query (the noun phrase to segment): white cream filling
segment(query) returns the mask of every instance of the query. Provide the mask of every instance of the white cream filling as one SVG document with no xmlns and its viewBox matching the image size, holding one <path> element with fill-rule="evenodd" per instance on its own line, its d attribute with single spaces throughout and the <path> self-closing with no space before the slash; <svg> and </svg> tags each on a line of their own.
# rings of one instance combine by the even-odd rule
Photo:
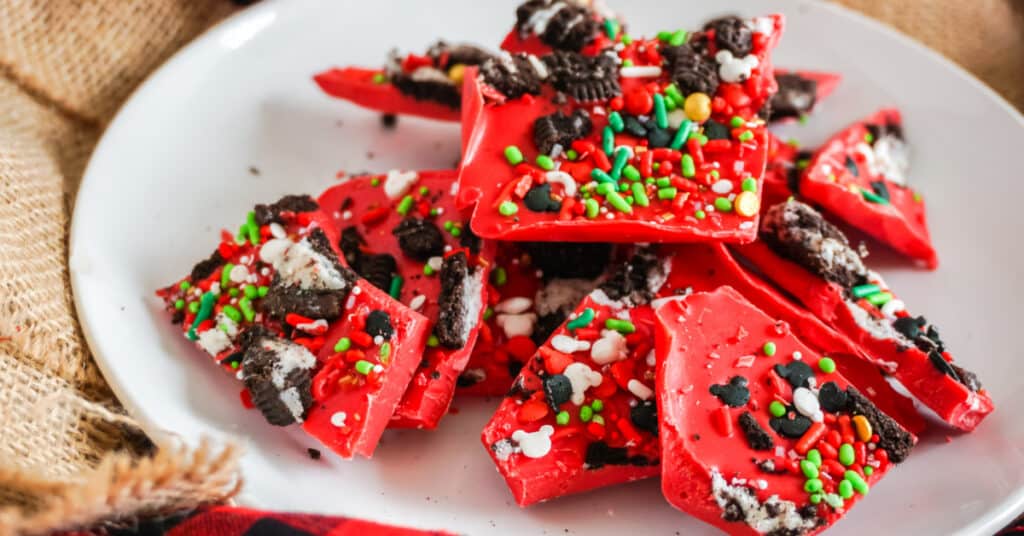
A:
<svg viewBox="0 0 1024 536">
<path fill-rule="evenodd" d="M 815 527 L 815 519 L 805 519 L 801 516 L 795 503 L 780 499 L 777 495 L 773 495 L 763 503 L 759 501 L 753 491 L 735 481 L 731 484 L 726 482 L 717 468 L 711 468 L 712 493 L 718 506 L 724 510 L 731 502 L 739 506 L 744 516 L 743 521 L 760 533 L 768 533 L 778 530 L 809 530 Z M 770 510 L 776 512 L 775 516 L 770 515 Z"/>
<path fill-rule="evenodd" d="M 307 237 L 296 243 L 288 239 L 273 239 L 267 242 L 261 247 L 259 255 L 261 260 L 272 265 L 282 279 L 303 289 L 343 290 L 348 287 L 348 282 L 329 259 L 314 250 Z"/>
</svg>

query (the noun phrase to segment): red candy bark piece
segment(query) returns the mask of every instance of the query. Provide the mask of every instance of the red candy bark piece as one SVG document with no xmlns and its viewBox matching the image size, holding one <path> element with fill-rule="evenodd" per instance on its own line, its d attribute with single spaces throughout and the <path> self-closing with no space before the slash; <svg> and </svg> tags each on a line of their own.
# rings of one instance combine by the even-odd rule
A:
<svg viewBox="0 0 1024 536">
<path fill-rule="evenodd" d="M 370 457 L 418 363 L 427 332 L 426 319 L 384 296 L 340 264 L 336 249 L 337 237 L 317 203 L 307 196 L 288 196 L 271 205 L 258 205 L 239 230 L 237 239 L 225 231 L 216 252 L 195 266 L 189 276 L 158 293 L 187 337 L 244 381 L 243 404 L 257 407 L 270 423 L 281 426 L 301 422 L 308 432 L 343 457 L 359 454 Z M 371 313 L 390 330 L 361 349 L 366 356 L 341 366 L 332 363 L 333 333 L 365 328 L 365 317 Z M 344 429 L 340 424 L 329 428 L 323 423 L 345 421 L 334 408 L 344 408 L 352 418 Z"/>
<path fill-rule="evenodd" d="M 670 504 L 731 534 L 814 534 L 832 525 L 910 451 L 916 439 L 865 398 L 816 351 L 800 342 L 794 335 L 777 330 L 778 322 L 758 309 L 729 287 L 712 292 L 695 294 L 666 304 L 656 310 L 658 347 L 658 405 L 662 451 L 662 490 Z M 839 439 L 835 445 L 828 439 L 833 431 Z"/>
<path fill-rule="evenodd" d="M 400 172 L 394 171 L 384 176 L 354 178 L 329 189 L 319 197 L 319 203 L 331 216 L 330 226 L 340 237 L 345 262 L 359 274 L 402 303 L 428 318 L 435 334 L 429 341 L 409 388 L 395 413 L 391 426 L 405 428 L 434 428 L 447 411 L 459 376 L 466 366 L 478 335 L 486 303 L 486 283 L 493 256 L 493 245 L 469 234 L 464 218 L 455 207 L 452 192 L 455 173 L 447 171 Z"/>
<path fill-rule="evenodd" d="M 772 123 L 798 119 L 802 120 L 806 115 L 810 114 L 818 103 L 832 93 L 841 80 L 841 76 L 835 73 L 812 71 L 775 69 L 775 76 L 779 91 L 772 97 L 769 118 Z"/>
<path fill-rule="evenodd" d="M 764 276 L 788 292 L 822 320 L 844 334 L 864 350 L 862 354 L 905 386 L 907 390 L 949 424 L 965 431 L 973 430 L 995 407 L 976 375 L 954 363 L 935 328 L 924 317 L 911 315 L 904 304 L 885 284 L 879 275 L 865 268 L 840 231 L 823 220 L 813 209 L 794 200 L 771 208 L 766 214 L 762 226 L 762 240 L 737 249 L 738 253 L 753 263 Z"/>
<path fill-rule="evenodd" d="M 906 256 L 922 261 L 930 268 L 937 268 L 938 259 L 930 239 L 922 196 L 906 184 L 908 167 L 906 143 L 903 138 L 900 112 L 894 109 L 884 109 L 842 131 L 818 149 L 800 180 L 800 194 L 832 214 Z"/>
<path fill-rule="evenodd" d="M 755 31 L 747 30 L 746 55 L 734 57 L 728 49 L 720 49 L 712 29 L 694 36 L 690 45 L 676 47 L 657 41 L 633 41 L 614 54 L 589 57 L 564 51 L 542 58 L 522 55 L 485 62 L 476 74 L 468 75 L 463 93 L 464 131 L 469 133 L 460 175 L 459 206 L 475 205 L 471 226 L 482 237 L 519 240 L 632 241 L 674 242 L 716 240 L 743 242 L 753 240 L 767 147 L 764 121 L 756 115 L 775 89 L 769 56 L 782 30 L 781 16 L 754 19 Z M 711 95 L 698 95 L 700 88 L 716 89 Z M 569 95 L 564 105 L 556 93 Z M 617 61 L 631 62 L 622 68 Z"/>
<path fill-rule="evenodd" d="M 620 41 L 623 33 L 621 22 L 595 2 L 576 2 L 568 0 L 528 0 L 517 8 L 515 25 L 500 45 L 502 49 L 512 53 L 525 53 L 543 56 L 555 50 L 562 50 L 594 55 Z"/>
</svg>

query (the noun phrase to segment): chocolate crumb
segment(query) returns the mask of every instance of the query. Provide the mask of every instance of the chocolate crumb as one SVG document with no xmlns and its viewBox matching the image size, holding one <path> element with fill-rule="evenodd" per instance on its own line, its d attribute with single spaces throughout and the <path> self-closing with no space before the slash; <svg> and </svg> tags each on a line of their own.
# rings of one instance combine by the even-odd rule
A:
<svg viewBox="0 0 1024 536">
<path fill-rule="evenodd" d="M 385 113 L 381 115 L 381 124 L 384 129 L 389 130 L 393 130 L 397 125 L 398 119 L 397 115 L 390 113 Z"/>
<path fill-rule="evenodd" d="M 466 295 L 472 291 L 469 279 L 473 276 L 468 265 L 468 260 L 464 252 L 460 251 L 445 258 L 440 271 L 441 289 L 438 300 L 439 312 L 438 319 L 435 325 L 434 331 L 441 345 L 450 348 L 462 348 L 466 343 L 473 324 L 477 319 L 467 318 L 469 301 L 479 298 Z"/>
<path fill-rule="evenodd" d="M 314 211 L 319 209 L 319 205 L 309 195 L 286 195 L 274 203 L 269 205 L 263 204 L 257 204 L 254 209 L 256 222 L 260 225 L 266 225 L 273 222 L 282 223 L 281 214 L 283 212 L 297 213 Z"/>
<path fill-rule="evenodd" d="M 309 457 L 313 460 L 320 460 L 321 458 L 321 453 L 318 449 L 312 448 L 307 448 L 307 453 Z"/>
<path fill-rule="evenodd" d="M 214 250 L 208 258 L 198 263 L 192 268 L 189 278 L 190 281 L 194 284 L 210 276 L 217 268 L 221 266 L 225 261 L 218 250 Z"/>
<path fill-rule="evenodd" d="M 392 234 L 397 237 L 399 246 L 404 254 L 417 261 L 426 261 L 431 257 L 444 255 L 444 239 L 442 233 L 434 222 L 414 217 L 404 219 L 392 230 Z"/>
<path fill-rule="evenodd" d="M 749 411 L 744 411 L 739 418 L 739 424 L 751 448 L 755 450 L 770 450 L 774 445 L 773 441 L 769 434 L 764 430 Z"/>
<path fill-rule="evenodd" d="M 854 415 L 863 415 L 871 425 L 872 429 L 879 437 L 878 446 L 887 452 L 890 460 L 895 463 L 900 463 L 908 456 L 914 445 L 911 435 L 894 420 L 876 407 L 871 401 L 866 398 L 853 386 L 848 386 L 847 391 L 848 398 L 847 411 Z"/>
</svg>

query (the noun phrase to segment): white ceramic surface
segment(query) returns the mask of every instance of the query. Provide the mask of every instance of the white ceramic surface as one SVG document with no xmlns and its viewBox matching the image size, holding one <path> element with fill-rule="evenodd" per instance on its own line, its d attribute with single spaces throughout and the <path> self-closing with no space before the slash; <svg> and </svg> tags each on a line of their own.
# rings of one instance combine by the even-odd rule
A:
<svg viewBox="0 0 1024 536">
<path fill-rule="evenodd" d="M 216 243 L 218 228 L 237 226 L 252 203 L 295 192 L 317 192 L 334 182 L 335 172 L 453 166 L 458 156 L 458 126 L 402 118 L 396 133 L 380 129 L 377 115 L 323 96 L 309 78 L 317 69 L 344 64 L 378 65 L 392 45 L 419 51 L 438 35 L 495 46 L 513 20 L 514 1 L 443 0 L 432 1 L 265 1 L 218 26 L 179 53 L 140 88 L 109 127 L 90 164 L 75 206 L 70 259 L 76 302 L 87 338 L 108 380 L 127 407 L 154 433 L 167 429 L 188 438 L 227 433 L 242 437 L 250 446 L 243 463 L 247 483 L 241 501 L 263 507 L 343 514 L 414 526 L 443 528 L 469 534 L 642 534 L 706 533 L 709 529 L 666 505 L 656 479 L 560 500 L 521 511 L 515 505 L 477 437 L 496 401 L 458 400 L 459 413 L 448 417 L 436 433 L 387 432 L 374 460 L 342 461 L 330 455 L 312 462 L 305 450 L 317 444 L 297 431 L 273 428 L 238 403 L 238 385 L 218 372 L 169 325 L 151 291 L 181 276 Z M 777 54 L 777 65 L 838 71 L 847 78 L 807 126 L 789 126 L 785 132 L 811 144 L 883 104 L 901 106 L 915 151 L 911 182 L 926 194 L 942 268 L 929 274 L 886 262 L 885 276 L 915 310 L 928 312 L 959 359 L 979 373 L 999 407 L 975 433 L 946 442 L 944 430 L 927 435 L 909 460 L 870 493 L 833 533 L 990 534 L 1024 507 L 1024 380 L 1018 331 L 1024 279 L 1019 278 L 1022 182 L 1019 170 L 1024 120 L 989 90 L 931 52 L 867 20 L 823 4 L 792 0 L 771 3 L 788 16 L 788 29 Z M 725 2 L 681 3 L 620 0 L 633 34 L 694 25 L 722 10 Z M 757 0 L 733 0 L 728 7 L 750 16 L 768 7 Z"/>
</svg>

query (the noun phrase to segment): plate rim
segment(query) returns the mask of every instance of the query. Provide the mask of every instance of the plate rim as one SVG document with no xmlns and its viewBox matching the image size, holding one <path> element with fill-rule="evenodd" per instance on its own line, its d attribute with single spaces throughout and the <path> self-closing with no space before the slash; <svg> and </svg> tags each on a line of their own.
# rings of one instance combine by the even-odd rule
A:
<svg viewBox="0 0 1024 536">
<path fill-rule="evenodd" d="M 212 48 L 221 56 L 231 51 L 216 41 L 238 28 L 262 19 L 261 24 L 253 24 L 246 37 L 236 48 L 243 46 L 248 39 L 278 23 L 280 14 L 303 10 L 312 0 L 301 2 L 286 2 L 282 0 L 264 0 L 264 2 L 237 11 L 205 30 L 165 60 L 144 78 L 118 108 L 112 119 L 107 123 L 84 169 L 75 197 L 68 234 L 67 262 L 73 303 L 79 327 L 91 354 L 104 379 L 127 412 L 138 422 L 143 431 L 159 441 L 190 441 L 180 433 L 160 426 L 131 393 L 131 389 L 114 372 L 114 367 L 101 350 L 103 346 L 95 336 L 83 294 L 88 294 L 83 277 L 86 271 L 77 266 L 75 252 L 79 243 L 85 240 L 85 225 L 79 217 L 80 194 L 92 185 L 95 163 L 110 143 L 108 134 L 118 128 L 125 120 L 125 111 L 133 109 L 160 80 L 171 75 L 196 54 L 203 53 Z M 827 1 L 796 0 L 799 6 L 821 9 L 886 35 L 962 79 L 994 103 L 1024 130 L 1024 113 L 1013 106 L 1007 99 L 966 69 L 949 58 L 899 30 L 854 9 Z M 959 534 L 994 534 L 1024 512 L 1024 485 L 960 530 Z M 211 433 L 216 440 L 245 444 L 249 439 L 225 430 L 215 429 Z M 235 498 L 240 504 L 247 504 L 245 493 Z"/>
</svg>

